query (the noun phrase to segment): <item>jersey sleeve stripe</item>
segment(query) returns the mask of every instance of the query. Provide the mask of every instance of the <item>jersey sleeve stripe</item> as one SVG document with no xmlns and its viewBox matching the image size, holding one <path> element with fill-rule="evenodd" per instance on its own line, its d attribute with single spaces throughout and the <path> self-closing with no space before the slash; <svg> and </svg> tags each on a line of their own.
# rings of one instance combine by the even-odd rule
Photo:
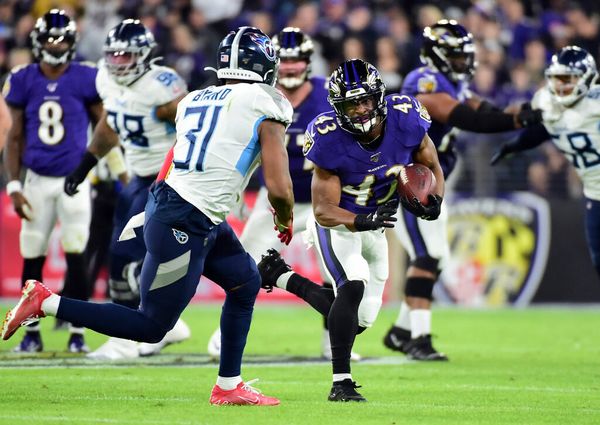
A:
<svg viewBox="0 0 600 425">
<path fill-rule="evenodd" d="M 236 168 L 242 176 L 246 176 L 251 166 L 254 162 L 260 151 L 260 146 L 258 142 L 258 128 L 263 121 L 267 118 L 266 115 L 262 115 L 255 123 L 253 129 L 253 134 L 251 139 L 246 147 L 242 153 L 237 163 L 236 164 Z"/>
</svg>

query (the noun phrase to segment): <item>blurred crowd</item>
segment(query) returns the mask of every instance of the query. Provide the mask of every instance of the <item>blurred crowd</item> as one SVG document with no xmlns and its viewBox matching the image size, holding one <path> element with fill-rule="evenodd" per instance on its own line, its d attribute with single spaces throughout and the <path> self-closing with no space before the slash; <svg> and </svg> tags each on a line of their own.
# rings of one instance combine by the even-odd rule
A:
<svg viewBox="0 0 600 425">
<path fill-rule="evenodd" d="M 420 65 L 419 52 L 423 28 L 443 18 L 455 19 L 467 27 L 473 34 L 477 43 L 477 70 L 471 86 L 474 92 L 503 108 L 530 100 L 536 89 L 544 83 L 543 72 L 553 52 L 567 45 L 574 44 L 587 49 L 597 60 L 600 55 L 600 0 L 455 0 L 451 1 L 389 0 L 332 0 L 310 1 L 274 0 L 170 0 L 0 0 L 0 75 L 3 80 L 11 68 L 31 61 L 29 34 L 36 19 L 52 7 L 62 8 L 77 19 L 80 36 L 77 53 L 81 60 L 98 61 L 102 56 L 102 48 L 107 31 L 124 18 L 137 17 L 154 32 L 164 64 L 174 68 L 186 79 L 191 90 L 214 83 L 213 74 L 204 71 L 205 66 L 215 66 L 218 43 L 228 31 L 241 25 L 256 26 L 268 34 L 274 34 L 286 26 L 297 26 L 314 38 L 317 47 L 312 66 L 313 74 L 326 76 L 343 60 L 356 57 L 370 61 L 379 69 L 390 92 L 399 90 L 404 75 Z M 579 184 L 565 160 L 549 145 L 492 168 L 487 163 L 497 144 L 515 135 L 481 135 L 462 133 L 457 136 L 462 155 L 461 171 L 452 183 L 456 190 L 473 192 L 478 195 L 491 195 L 499 191 L 516 190 L 532 190 L 543 195 L 568 198 L 581 196 Z"/>
</svg>

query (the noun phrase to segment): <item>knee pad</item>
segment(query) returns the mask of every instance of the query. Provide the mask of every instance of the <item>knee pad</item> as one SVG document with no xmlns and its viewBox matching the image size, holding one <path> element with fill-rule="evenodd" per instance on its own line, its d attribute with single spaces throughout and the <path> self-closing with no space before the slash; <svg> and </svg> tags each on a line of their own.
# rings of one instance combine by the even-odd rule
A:
<svg viewBox="0 0 600 425">
<path fill-rule="evenodd" d="M 419 257 L 409 263 L 411 266 L 422 269 L 428 271 L 432 273 L 437 277 L 440 273 L 439 266 L 439 259 L 434 258 L 430 256 L 426 256 L 422 257 Z"/>
<path fill-rule="evenodd" d="M 375 321 L 381 308 L 382 304 L 383 294 L 385 286 L 385 281 L 379 282 L 370 282 L 366 285 L 363 297 L 359 306 L 358 314 L 359 326 L 366 328 L 371 327 Z"/>
<path fill-rule="evenodd" d="M 35 258 L 45 256 L 48 246 L 48 237 L 42 233 L 37 231 L 32 230 L 20 231 L 20 251 L 23 258 Z"/>
<path fill-rule="evenodd" d="M 74 224 L 70 225 L 67 225 L 62 228 L 61 242 L 63 249 L 66 253 L 70 253 L 79 254 L 84 252 L 89 236 L 89 226 L 78 224 Z"/>
<path fill-rule="evenodd" d="M 432 301 L 432 293 L 435 280 L 429 278 L 423 277 L 410 277 L 406 279 L 405 292 L 405 296 L 410 297 L 424 298 Z"/>
</svg>

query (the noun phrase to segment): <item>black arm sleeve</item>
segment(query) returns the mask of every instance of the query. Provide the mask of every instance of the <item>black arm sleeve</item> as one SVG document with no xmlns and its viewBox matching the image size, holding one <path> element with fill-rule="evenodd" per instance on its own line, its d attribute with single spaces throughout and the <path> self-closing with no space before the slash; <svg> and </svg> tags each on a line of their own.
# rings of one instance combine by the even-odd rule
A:
<svg viewBox="0 0 600 425">
<path fill-rule="evenodd" d="M 448 124 L 463 130 L 481 133 L 493 133 L 516 130 L 513 115 L 501 112 L 477 109 L 479 110 L 474 110 L 469 106 L 459 103 L 451 112 L 448 120 Z"/>
<path fill-rule="evenodd" d="M 505 144 L 504 150 L 508 153 L 518 152 L 531 149 L 538 146 L 551 138 L 550 134 L 542 124 L 538 124 L 533 126 L 528 127 L 521 132 L 516 140 Z"/>
</svg>

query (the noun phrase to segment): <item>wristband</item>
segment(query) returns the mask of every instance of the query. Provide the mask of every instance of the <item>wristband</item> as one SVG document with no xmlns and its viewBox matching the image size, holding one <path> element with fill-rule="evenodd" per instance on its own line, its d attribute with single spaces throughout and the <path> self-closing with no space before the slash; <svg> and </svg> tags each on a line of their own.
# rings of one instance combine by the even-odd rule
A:
<svg viewBox="0 0 600 425">
<path fill-rule="evenodd" d="M 6 188 L 7 193 L 9 196 L 17 192 L 22 192 L 22 185 L 20 181 L 18 180 L 11 180 L 11 181 L 7 183 Z"/>
</svg>

